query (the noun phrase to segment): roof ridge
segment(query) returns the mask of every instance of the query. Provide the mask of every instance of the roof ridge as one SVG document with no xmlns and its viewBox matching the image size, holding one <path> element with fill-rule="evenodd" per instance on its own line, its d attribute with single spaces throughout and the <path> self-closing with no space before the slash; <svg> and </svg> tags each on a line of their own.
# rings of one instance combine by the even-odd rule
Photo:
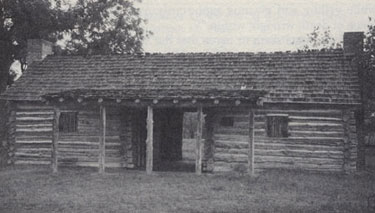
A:
<svg viewBox="0 0 375 213">
<path fill-rule="evenodd" d="M 82 57 L 86 58 L 95 57 L 116 57 L 120 56 L 133 57 L 161 56 L 255 56 L 260 55 L 258 56 L 269 55 L 269 56 L 276 55 L 289 55 L 308 54 L 331 53 L 338 54 L 343 52 L 343 48 L 338 48 L 336 49 L 319 49 L 297 50 L 280 51 L 266 52 L 262 51 L 254 52 L 241 52 L 243 51 L 237 52 L 168 52 L 164 53 L 160 52 L 147 52 L 131 54 L 130 53 L 120 54 L 102 54 L 86 55 L 82 54 L 62 55 L 50 55 L 46 58 L 57 57 L 65 57 L 69 58 L 76 57 Z"/>
</svg>

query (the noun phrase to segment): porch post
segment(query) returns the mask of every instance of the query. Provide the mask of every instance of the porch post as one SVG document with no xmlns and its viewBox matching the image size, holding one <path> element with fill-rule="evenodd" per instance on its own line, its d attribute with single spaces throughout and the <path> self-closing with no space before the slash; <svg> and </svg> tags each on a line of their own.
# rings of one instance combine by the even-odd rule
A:
<svg viewBox="0 0 375 213">
<path fill-rule="evenodd" d="M 198 113 L 197 117 L 198 121 L 197 124 L 196 143 L 196 161 L 195 170 L 196 174 L 200 175 L 202 171 L 202 144 L 201 146 L 202 137 L 203 119 L 202 106 L 199 106 L 197 111 Z"/>
<path fill-rule="evenodd" d="M 146 172 L 147 174 L 151 174 L 153 170 L 153 121 L 153 108 L 150 106 L 148 106 L 147 113 L 147 131 L 146 150 Z"/>
<path fill-rule="evenodd" d="M 51 158 L 51 162 L 52 172 L 55 173 L 58 171 L 58 159 L 57 157 L 58 153 L 58 149 L 59 131 L 59 122 L 60 112 L 58 108 L 54 106 L 53 128 L 52 135 L 52 147 Z"/>
<path fill-rule="evenodd" d="M 248 169 L 249 175 L 253 175 L 254 173 L 254 112 L 251 108 L 249 115 L 249 142 L 248 159 Z"/>
<path fill-rule="evenodd" d="M 99 150 L 99 173 L 104 173 L 105 169 L 105 153 L 106 127 L 106 110 L 105 106 L 100 105 L 100 133 Z"/>
</svg>

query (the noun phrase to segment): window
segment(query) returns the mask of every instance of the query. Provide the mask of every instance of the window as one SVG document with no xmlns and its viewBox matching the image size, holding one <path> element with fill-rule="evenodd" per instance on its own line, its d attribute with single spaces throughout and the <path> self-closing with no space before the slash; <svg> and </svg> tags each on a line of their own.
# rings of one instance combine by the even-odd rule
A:
<svg viewBox="0 0 375 213">
<path fill-rule="evenodd" d="M 265 117 L 267 118 L 266 122 L 266 126 L 267 136 L 270 137 L 288 137 L 288 115 L 284 114 L 269 114 Z"/>
<path fill-rule="evenodd" d="M 233 117 L 223 117 L 220 121 L 220 125 L 226 127 L 233 127 L 234 123 Z"/>
<path fill-rule="evenodd" d="M 61 112 L 59 120 L 59 131 L 62 132 L 68 133 L 73 132 L 77 132 L 77 112 Z"/>
</svg>

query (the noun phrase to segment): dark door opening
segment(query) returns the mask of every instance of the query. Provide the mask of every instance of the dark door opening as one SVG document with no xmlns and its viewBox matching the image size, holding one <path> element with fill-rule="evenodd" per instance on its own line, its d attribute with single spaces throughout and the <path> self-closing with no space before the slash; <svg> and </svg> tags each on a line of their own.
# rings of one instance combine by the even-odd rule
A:
<svg viewBox="0 0 375 213">
<path fill-rule="evenodd" d="M 197 118 L 196 112 L 185 112 L 181 109 L 175 109 L 171 108 L 165 109 L 154 109 L 153 124 L 153 171 L 172 171 L 195 172 L 195 151 L 196 141 L 195 137 Z M 136 169 L 144 170 L 146 166 L 146 141 L 147 135 L 146 124 L 147 110 L 136 110 L 133 115 L 132 133 L 133 143 L 133 160 Z M 189 129 L 190 136 L 186 136 L 186 129 Z"/>
<path fill-rule="evenodd" d="M 134 164 L 136 169 L 144 170 L 146 166 L 146 137 L 147 139 L 146 120 L 147 114 L 146 110 L 136 110 L 132 113 L 134 113 L 132 117 L 132 139 L 133 161 Z"/>
<path fill-rule="evenodd" d="M 159 171 L 179 171 L 194 172 L 194 162 L 187 162 L 183 160 L 183 120 L 184 114 L 182 110 L 178 109 L 156 109 L 154 116 L 154 170 Z"/>
</svg>

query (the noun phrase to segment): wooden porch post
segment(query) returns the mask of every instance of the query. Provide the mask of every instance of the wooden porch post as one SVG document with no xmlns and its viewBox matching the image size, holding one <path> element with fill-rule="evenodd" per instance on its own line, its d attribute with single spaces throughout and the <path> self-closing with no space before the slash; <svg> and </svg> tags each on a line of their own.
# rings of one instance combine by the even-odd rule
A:
<svg viewBox="0 0 375 213">
<path fill-rule="evenodd" d="M 252 110 L 250 110 L 249 117 L 249 142 L 248 159 L 248 169 L 249 175 L 253 175 L 254 173 L 254 111 Z"/>
<path fill-rule="evenodd" d="M 201 143 L 202 139 L 203 118 L 202 106 L 199 106 L 197 112 L 198 110 L 198 115 L 197 117 L 198 121 L 197 125 L 196 144 L 196 161 L 195 170 L 196 174 L 200 175 L 202 171 L 202 147 Z"/>
<path fill-rule="evenodd" d="M 52 147 L 51 160 L 52 172 L 55 173 L 58 171 L 58 159 L 57 157 L 58 153 L 58 149 L 59 131 L 59 123 L 60 111 L 55 106 L 54 111 L 53 129 L 52 136 Z"/>
<path fill-rule="evenodd" d="M 146 172 L 147 174 L 151 174 L 153 170 L 153 121 L 153 108 L 150 106 L 148 106 L 147 113 L 147 130 L 146 149 Z"/>
<path fill-rule="evenodd" d="M 106 110 L 105 106 L 100 105 L 100 135 L 101 133 L 99 144 L 99 173 L 104 173 L 105 169 L 105 153 L 106 129 Z"/>
</svg>

